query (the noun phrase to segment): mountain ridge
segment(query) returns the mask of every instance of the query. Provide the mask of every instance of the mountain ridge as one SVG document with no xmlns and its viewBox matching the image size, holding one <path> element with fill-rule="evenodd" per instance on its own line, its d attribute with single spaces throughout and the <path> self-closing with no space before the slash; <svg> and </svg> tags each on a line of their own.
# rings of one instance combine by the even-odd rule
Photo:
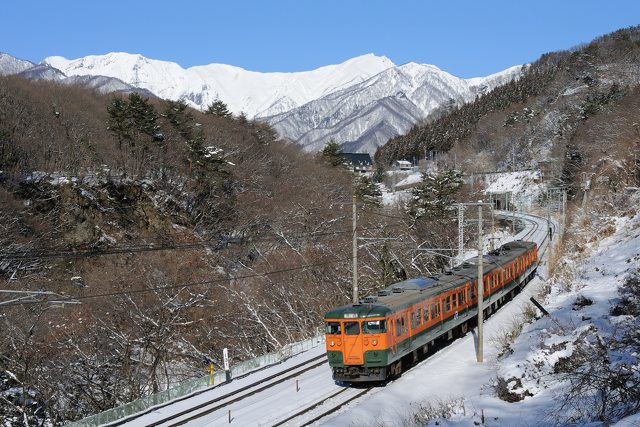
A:
<svg viewBox="0 0 640 427">
<path fill-rule="evenodd" d="M 433 65 L 410 62 L 398 66 L 387 58 L 370 53 L 352 58 L 339 64 L 328 65 L 309 71 L 264 73 L 246 70 L 236 66 L 216 63 L 183 68 L 177 63 L 146 58 L 142 55 L 123 52 L 113 52 L 102 55 L 91 55 L 75 59 L 67 59 L 60 56 L 49 56 L 38 64 L 4 60 L 7 74 L 23 74 L 26 78 L 54 80 L 69 84 L 78 83 L 106 92 L 129 92 L 138 90 L 146 95 L 173 100 L 182 99 L 190 106 L 204 110 L 214 101 L 219 99 L 226 103 L 231 112 L 269 123 L 285 138 L 300 144 L 308 151 L 319 151 L 332 139 L 352 150 L 372 153 L 391 138 L 404 133 L 417 123 L 428 118 L 434 112 L 464 104 L 502 84 L 517 78 L 523 67 L 516 66 L 488 76 L 465 79 L 453 75 Z"/>
</svg>

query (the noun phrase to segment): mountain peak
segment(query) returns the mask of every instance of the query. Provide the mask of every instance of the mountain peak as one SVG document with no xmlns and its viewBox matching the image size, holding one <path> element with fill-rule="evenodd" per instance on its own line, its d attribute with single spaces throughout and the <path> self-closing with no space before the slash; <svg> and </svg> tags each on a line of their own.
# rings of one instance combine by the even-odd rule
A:
<svg viewBox="0 0 640 427">
<path fill-rule="evenodd" d="M 17 74 L 33 66 L 34 64 L 28 61 L 18 59 L 6 53 L 0 52 L 0 75 Z"/>
</svg>

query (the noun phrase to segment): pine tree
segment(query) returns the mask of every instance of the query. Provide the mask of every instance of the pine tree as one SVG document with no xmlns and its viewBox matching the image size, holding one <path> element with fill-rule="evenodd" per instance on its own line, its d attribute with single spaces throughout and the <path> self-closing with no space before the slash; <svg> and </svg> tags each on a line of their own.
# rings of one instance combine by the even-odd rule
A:
<svg viewBox="0 0 640 427">
<path fill-rule="evenodd" d="M 154 137 L 156 134 L 159 128 L 156 123 L 158 116 L 153 105 L 150 104 L 147 98 L 141 97 L 138 93 L 134 92 L 129 95 L 128 102 L 129 115 L 133 123 L 135 131 Z"/>
<path fill-rule="evenodd" d="M 454 195 L 459 191 L 463 184 L 461 173 L 458 171 L 449 169 L 440 174 L 423 173 L 421 183 L 412 190 L 412 198 L 408 205 L 409 214 L 415 219 L 419 218 L 434 219 L 443 219 L 447 217 L 454 201 Z"/>
<path fill-rule="evenodd" d="M 186 141 L 193 139 L 192 128 L 194 120 L 191 112 L 187 110 L 188 106 L 184 100 L 182 99 L 177 101 L 169 100 L 165 101 L 164 114 L 168 121 L 179 133 Z"/>
<path fill-rule="evenodd" d="M 117 136 L 119 145 L 119 148 L 122 148 L 122 142 L 125 141 L 130 144 L 133 142 L 133 134 L 131 121 L 129 119 L 128 102 L 119 96 L 114 96 L 110 105 L 107 107 L 108 117 L 107 125 L 109 130 Z"/>
<path fill-rule="evenodd" d="M 232 118 L 232 114 L 228 109 L 228 107 L 221 99 L 217 99 L 211 103 L 207 108 L 205 112 L 206 114 L 210 114 L 219 117 L 228 118 Z"/>
<path fill-rule="evenodd" d="M 380 189 L 377 184 L 373 182 L 370 178 L 364 176 L 357 179 L 355 189 L 355 193 L 357 198 L 359 202 L 376 206 L 381 206 L 382 202 L 382 194 Z"/>
<path fill-rule="evenodd" d="M 344 159 L 342 156 L 342 149 L 340 145 L 332 139 L 331 139 L 327 145 L 323 148 L 321 156 L 326 162 L 333 167 L 336 167 L 344 164 Z"/>
<path fill-rule="evenodd" d="M 147 99 L 134 92 L 125 99 L 119 96 L 115 96 L 107 109 L 108 115 L 108 127 L 118 138 L 120 149 L 123 141 L 126 141 L 131 147 L 135 146 L 140 134 L 146 135 L 154 138 L 154 140 L 161 140 L 159 131 L 159 127 L 156 123 L 158 116 L 154 108 Z"/>
</svg>

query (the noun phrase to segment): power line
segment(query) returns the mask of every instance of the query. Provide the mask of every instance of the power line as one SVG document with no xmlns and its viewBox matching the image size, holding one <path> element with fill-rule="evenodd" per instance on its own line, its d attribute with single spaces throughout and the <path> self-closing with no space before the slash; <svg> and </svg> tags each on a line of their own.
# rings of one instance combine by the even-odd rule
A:
<svg viewBox="0 0 640 427">
<path fill-rule="evenodd" d="M 45 250 L 17 251 L 0 253 L 0 259 L 7 260 L 44 259 L 67 258 L 78 258 L 108 255 L 132 253 L 178 250 L 187 250 L 207 248 L 216 250 L 220 250 L 230 244 L 251 243 L 269 241 L 278 241 L 284 238 L 296 239 L 307 238 L 332 236 L 342 234 L 351 234 L 352 230 L 338 230 L 340 231 L 326 232 L 302 233 L 286 236 L 279 236 L 248 238 L 241 237 L 237 238 L 221 239 L 215 242 L 201 242 L 184 244 L 162 245 L 157 245 L 153 244 L 118 247 L 107 249 L 71 250 L 60 248 L 53 248 Z M 362 228 L 363 231 L 378 230 L 379 227 Z"/>
<path fill-rule="evenodd" d="M 274 274 L 284 273 L 311 268 L 334 264 L 350 262 L 350 258 L 344 258 L 335 260 L 303 265 L 284 269 L 274 270 L 262 273 L 256 273 L 247 275 L 223 278 L 211 280 L 191 282 L 173 285 L 153 287 L 141 289 L 137 289 L 82 296 L 62 295 L 75 301 L 99 298 L 143 293 L 157 291 L 175 289 L 182 289 L 197 286 L 207 285 L 225 282 L 232 280 L 239 280 L 266 276 Z M 17 303 L 12 305 L 36 305 L 49 303 L 47 301 L 30 301 L 22 303 Z"/>
</svg>

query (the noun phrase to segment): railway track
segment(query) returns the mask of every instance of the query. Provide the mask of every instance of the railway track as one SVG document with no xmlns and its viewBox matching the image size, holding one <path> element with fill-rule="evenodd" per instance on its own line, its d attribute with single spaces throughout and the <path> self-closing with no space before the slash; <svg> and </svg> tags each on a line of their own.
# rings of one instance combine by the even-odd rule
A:
<svg viewBox="0 0 640 427">
<path fill-rule="evenodd" d="M 361 390 L 353 388 L 344 387 L 327 397 L 280 421 L 272 425 L 272 427 L 282 426 L 296 419 L 301 418 L 305 415 L 311 414 L 312 419 L 300 420 L 304 423 L 296 425 L 303 426 L 308 426 L 337 411 L 351 402 L 363 396 L 371 391 L 374 387 L 371 387 Z M 344 393 L 347 393 L 347 396 L 340 396 L 341 400 L 336 404 L 318 414 L 313 411 L 326 403 L 330 404 L 333 399 Z"/>
<path fill-rule="evenodd" d="M 178 426 L 203 417 L 256 394 L 264 391 L 276 385 L 296 377 L 305 372 L 309 371 L 327 363 L 326 355 L 315 359 L 322 359 L 318 362 L 310 364 L 306 362 L 288 370 L 275 374 L 260 381 L 225 395 L 200 404 L 180 412 L 155 423 L 149 425 L 149 427 L 153 427 L 166 424 L 170 426 Z M 181 419 L 175 422 L 172 421 Z"/>
<path fill-rule="evenodd" d="M 189 408 L 155 420 L 151 422 L 144 421 L 140 424 L 151 426 L 177 426 L 186 424 L 199 425 L 222 423 L 227 424 L 227 410 L 233 404 L 263 392 L 279 384 L 297 377 L 304 373 L 317 368 L 327 363 L 326 356 L 322 355 L 256 382 L 223 395 L 194 404 Z M 314 397 L 296 409 L 296 412 L 287 414 L 278 419 L 276 414 L 272 414 L 273 420 L 266 421 L 265 425 L 280 426 L 290 425 L 305 426 L 313 424 L 343 408 L 350 403 L 369 393 L 373 388 L 364 389 L 334 385 L 324 390 L 323 395 Z M 547 219 L 527 214 L 522 218 L 531 225 L 525 233 L 519 239 L 537 241 L 541 257 L 547 249 L 549 236 L 543 223 Z M 237 422 L 241 422 L 242 415 L 238 415 Z M 553 228 L 555 234 L 556 224 L 550 223 Z M 230 411 L 228 421 L 232 420 Z"/>
<path fill-rule="evenodd" d="M 159 409 L 172 405 L 184 400 L 193 398 L 211 392 L 210 388 L 169 403 L 160 407 L 155 407 L 150 410 L 109 426 L 121 425 L 130 422 L 134 425 L 157 426 L 163 425 L 178 426 L 205 416 L 284 382 L 298 376 L 303 373 L 317 368 L 327 363 L 326 355 L 323 354 L 252 383 L 234 390 L 226 394 L 203 400 L 187 409 L 160 418 L 156 417 L 152 421 L 143 420 L 137 421 L 135 420 L 151 413 L 157 413 Z"/>
</svg>

